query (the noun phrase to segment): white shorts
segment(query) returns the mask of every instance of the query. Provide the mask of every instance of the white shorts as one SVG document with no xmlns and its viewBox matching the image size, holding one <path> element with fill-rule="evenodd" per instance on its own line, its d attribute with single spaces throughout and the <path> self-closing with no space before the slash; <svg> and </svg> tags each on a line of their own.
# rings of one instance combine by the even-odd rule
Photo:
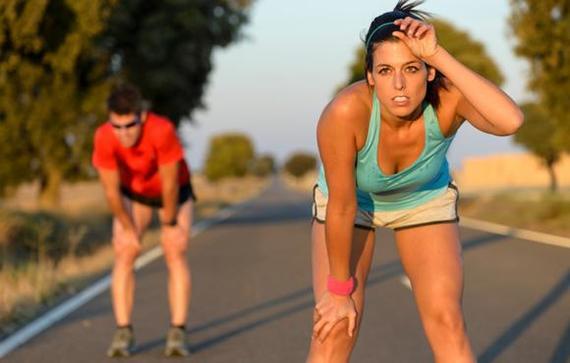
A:
<svg viewBox="0 0 570 363">
<path fill-rule="evenodd" d="M 373 230 L 377 227 L 384 227 L 396 230 L 433 224 L 446 223 L 455 223 L 459 221 L 459 217 L 457 211 L 457 203 L 459 196 L 459 192 L 457 186 L 450 182 L 447 190 L 442 194 L 431 200 L 414 208 L 394 211 L 376 211 L 372 212 L 359 209 L 357 211 L 354 223 L 355 227 L 369 229 Z M 328 198 L 322 192 L 316 184 L 313 193 L 313 216 L 314 220 L 320 223 L 325 223 Z"/>
</svg>

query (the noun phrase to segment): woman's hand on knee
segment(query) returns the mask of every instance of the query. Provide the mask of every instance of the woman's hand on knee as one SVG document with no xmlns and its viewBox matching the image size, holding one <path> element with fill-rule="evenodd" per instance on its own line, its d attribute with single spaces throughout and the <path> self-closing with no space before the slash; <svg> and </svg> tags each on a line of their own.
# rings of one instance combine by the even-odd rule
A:
<svg viewBox="0 0 570 363">
<path fill-rule="evenodd" d="M 317 314 L 313 327 L 313 337 L 320 340 L 322 342 L 325 340 L 336 324 L 344 319 L 348 319 L 348 336 L 352 337 L 355 329 L 357 313 L 354 302 L 350 296 L 335 295 L 327 291 L 321 298 L 315 308 Z"/>
</svg>

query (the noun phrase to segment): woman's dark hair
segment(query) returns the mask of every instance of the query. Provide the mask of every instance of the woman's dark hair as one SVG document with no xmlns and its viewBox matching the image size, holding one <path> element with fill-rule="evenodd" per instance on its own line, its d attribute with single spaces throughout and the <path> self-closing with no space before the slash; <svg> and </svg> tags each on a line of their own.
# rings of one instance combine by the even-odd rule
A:
<svg viewBox="0 0 570 363">
<path fill-rule="evenodd" d="M 115 87 L 107 100 L 108 111 L 121 115 L 124 115 L 134 113 L 138 114 L 142 111 L 143 101 L 139 90 L 134 85 L 126 83 L 124 83 Z"/>
<path fill-rule="evenodd" d="M 424 21 L 430 18 L 430 13 L 417 9 L 417 7 L 423 4 L 426 0 L 409 1 L 411 0 L 399 0 L 393 11 L 387 12 L 380 15 L 373 20 L 367 32 L 364 40 L 365 46 L 365 76 L 368 72 L 372 72 L 373 64 L 373 51 L 378 44 L 385 41 L 399 41 L 399 39 L 393 36 L 392 33 L 399 30 L 399 26 L 392 23 L 396 20 L 410 17 L 419 20 Z M 445 88 L 444 77 L 440 72 L 436 70 L 436 75 L 433 81 L 428 82 L 427 88 L 426 99 L 436 108 L 439 104 L 439 88 Z M 368 83 L 368 77 L 366 79 Z"/>
</svg>

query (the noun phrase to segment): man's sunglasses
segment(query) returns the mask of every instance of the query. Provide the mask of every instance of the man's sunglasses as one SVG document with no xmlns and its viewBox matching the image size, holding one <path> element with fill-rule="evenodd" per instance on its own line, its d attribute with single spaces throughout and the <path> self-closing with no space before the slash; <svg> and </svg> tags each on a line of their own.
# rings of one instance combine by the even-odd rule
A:
<svg viewBox="0 0 570 363">
<path fill-rule="evenodd" d="M 141 119 L 138 117 L 137 117 L 132 121 L 123 125 L 119 125 L 114 123 L 110 121 L 109 122 L 113 128 L 117 130 L 124 129 L 129 129 L 140 124 L 141 124 Z"/>
</svg>

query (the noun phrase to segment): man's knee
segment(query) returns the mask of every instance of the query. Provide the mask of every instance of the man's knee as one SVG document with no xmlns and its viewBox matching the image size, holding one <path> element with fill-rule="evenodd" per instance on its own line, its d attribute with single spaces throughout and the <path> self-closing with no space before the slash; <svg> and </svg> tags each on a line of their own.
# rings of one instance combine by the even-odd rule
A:
<svg viewBox="0 0 570 363">
<path fill-rule="evenodd" d="M 124 236 L 117 234 L 113 238 L 113 244 L 115 256 L 116 261 L 127 263 L 132 263 L 140 253 L 142 249 L 140 243 L 135 243 Z"/>
<path fill-rule="evenodd" d="M 186 257 L 186 253 L 188 249 L 189 239 L 185 238 L 180 240 L 173 241 L 169 240 L 162 240 L 162 246 L 165 258 L 168 263 L 178 263 L 182 261 L 185 261 Z"/>
</svg>

